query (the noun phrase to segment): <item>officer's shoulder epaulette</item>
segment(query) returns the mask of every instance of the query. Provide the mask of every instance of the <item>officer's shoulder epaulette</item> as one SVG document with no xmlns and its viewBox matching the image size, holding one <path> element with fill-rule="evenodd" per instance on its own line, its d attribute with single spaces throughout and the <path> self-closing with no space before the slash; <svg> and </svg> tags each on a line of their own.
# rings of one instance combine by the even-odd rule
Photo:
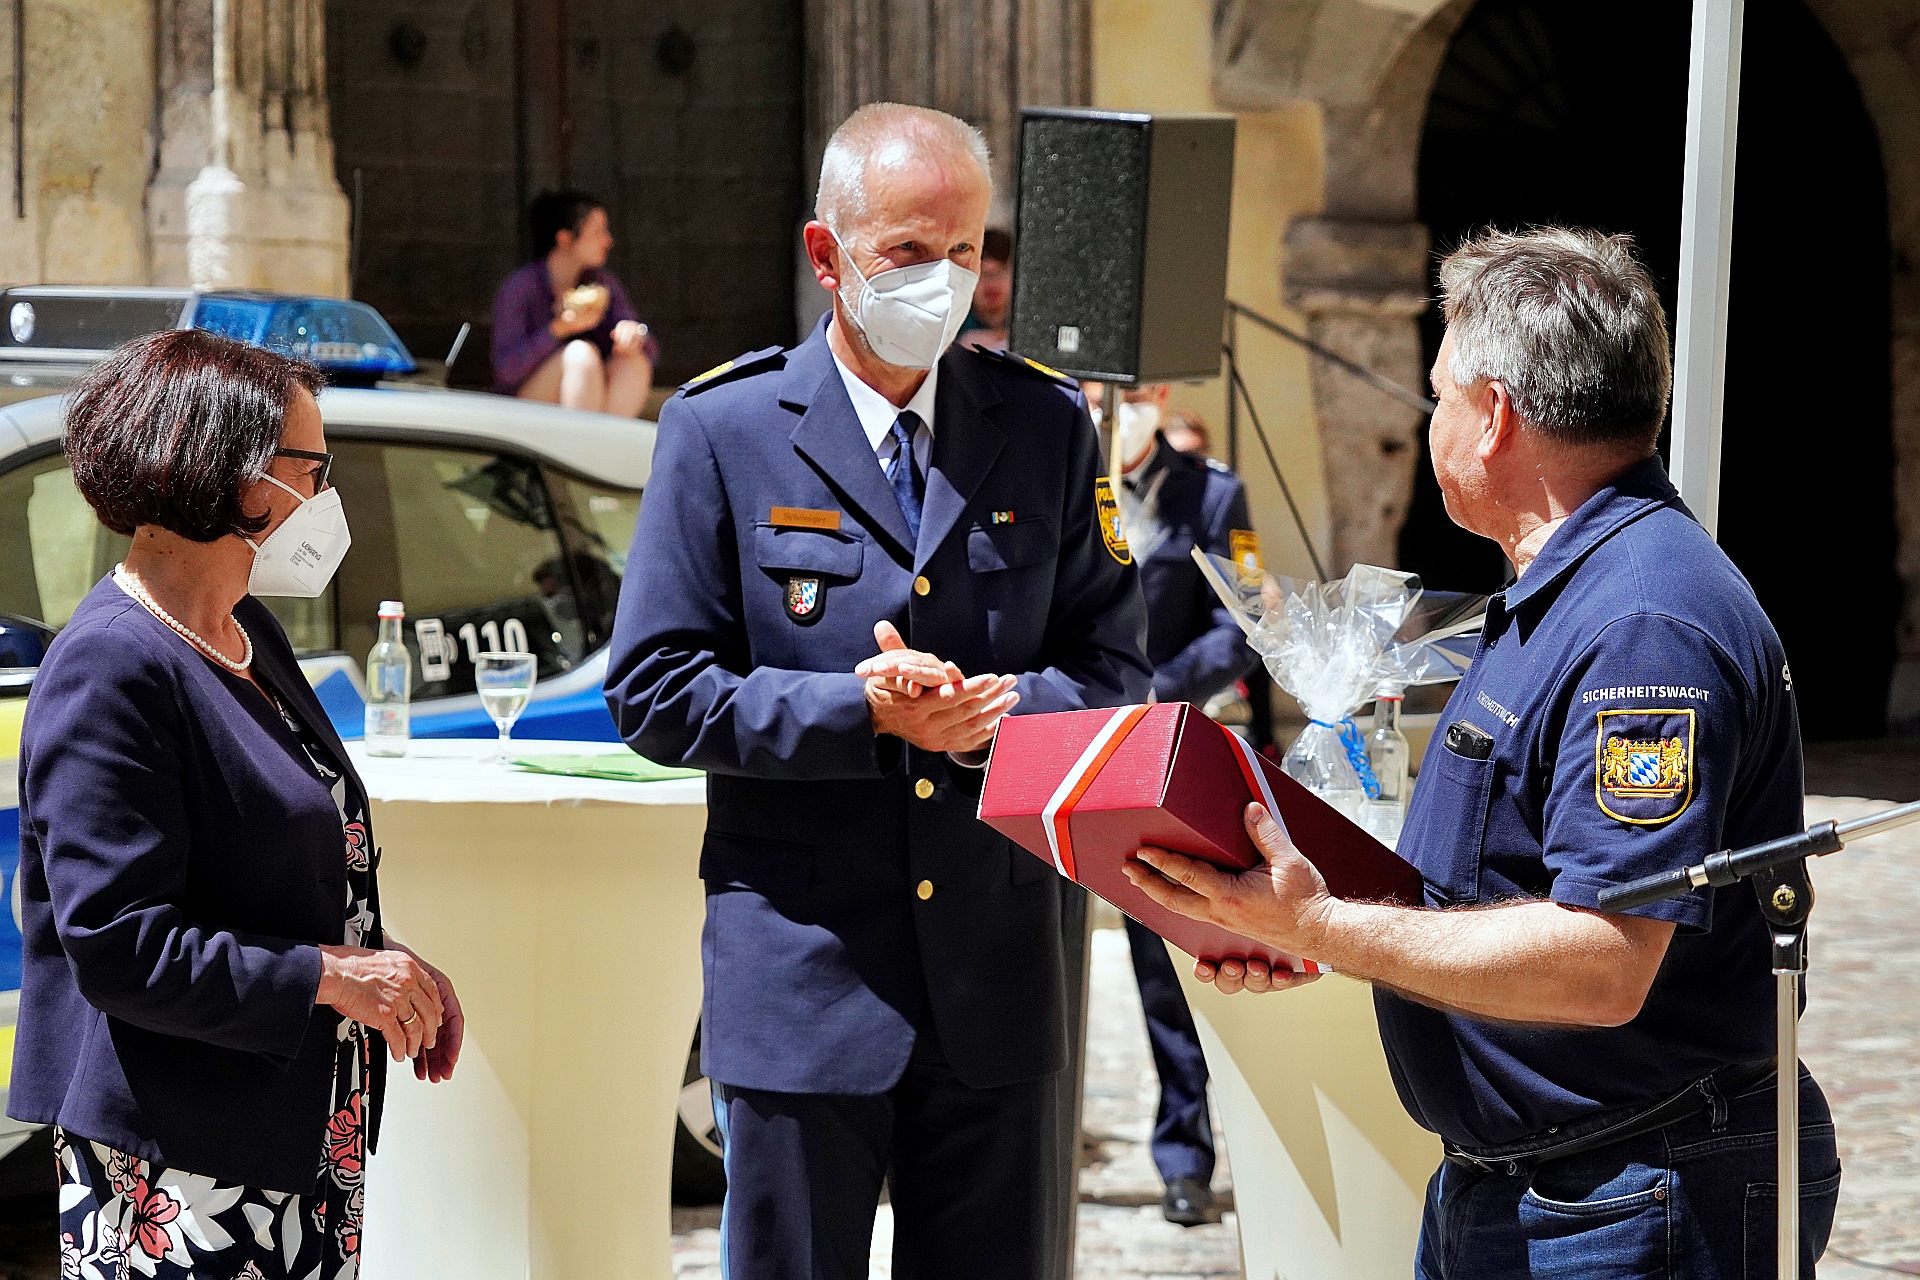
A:
<svg viewBox="0 0 1920 1280">
<path fill-rule="evenodd" d="M 1078 389 L 1079 383 L 1072 377 L 1031 359 L 1017 354 L 978 347 L 969 347 L 975 354 L 998 364 L 1040 376 L 1072 389 Z"/>
<path fill-rule="evenodd" d="M 782 368 L 785 363 L 785 348 L 774 346 L 739 356 L 703 373 L 681 385 L 680 392 L 687 396 L 692 396 L 747 375 Z"/>
</svg>

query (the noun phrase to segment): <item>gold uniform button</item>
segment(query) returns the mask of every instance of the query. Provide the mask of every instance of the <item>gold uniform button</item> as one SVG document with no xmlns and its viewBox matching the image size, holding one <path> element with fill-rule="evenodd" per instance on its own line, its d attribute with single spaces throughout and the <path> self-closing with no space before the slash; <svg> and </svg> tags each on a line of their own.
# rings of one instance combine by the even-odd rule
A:
<svg viewBox="0 0 1920 1280">
<path fill-rule="evenodd" d="M 931 590 L 931 582 L 923 575 L 915 578 L 913 585 L 913 589 L 916 594 L 923 597 L 929 594 Z"/>
<path fill-rule="evenodd" d="M 918 883 L 915 891 L 918 898 L 922 901 L 930 900 L 934 892 L 934 887 L 932 881 L 924 879 Z"/>
<path fill-rule="evenodd" d="M 922 778 L 916 781 L 914 790 L 917 797 L 924 800 L 932 797 L 936 786 L 929 778 Z"/>
</svg>

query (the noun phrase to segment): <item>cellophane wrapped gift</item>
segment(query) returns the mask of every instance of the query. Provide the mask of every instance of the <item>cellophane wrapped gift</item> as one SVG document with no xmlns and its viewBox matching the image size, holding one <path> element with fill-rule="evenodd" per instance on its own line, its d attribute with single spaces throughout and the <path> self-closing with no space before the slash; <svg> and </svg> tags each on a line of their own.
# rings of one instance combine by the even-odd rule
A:
<svg viewBox="0 0 1920 1280">
<path fill-rule="evenodd" d="M 1368 799 L 1379 794 L 1354 714 L 1384 686 L 1397 689 L 1457 679 L 1471 661 L 1473 640 L 1484 620 L 1486 596 L 1424 591 L 1417 575 L 1370 565 L 1355 565 L 1343 579 L 1324 583 L 1258 571 L 1195 548 L 1194 556 L 1277 684 L 1296 699 L 1310 722 L 1284 754 L 1283 771 L 1358 822 Z"/>
</svg>

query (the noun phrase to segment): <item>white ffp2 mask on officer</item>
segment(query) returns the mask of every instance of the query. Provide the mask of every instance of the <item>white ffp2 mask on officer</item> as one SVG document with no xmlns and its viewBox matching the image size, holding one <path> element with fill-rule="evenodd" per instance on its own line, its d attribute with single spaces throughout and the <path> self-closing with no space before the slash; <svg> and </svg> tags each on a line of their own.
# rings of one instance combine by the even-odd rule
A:
<svg viewBox="0 0 1920 1280">
<path fill-rule="evenodd" d="M 250 595 L 309 598 L 318 597 L 327 587 L 350 547 L 351 537 L 337 489 L 329 487 L 310 499 L 269 474 L 262 477 L 294 496 L 301 504 L 260 544 L 244 538 L 255 554 L 247 585 Z"/>
<path fill-rule="evenodd" d="M 946 259 L 884 270 L 869 278 L 862 275 L 836 234 L 835 241 L 846 269 L 860 285 L 858 298 L 848 304 L 850 313 L 877 357 L 891 365 L 908 368 L 931 368 L 955 338 L 968 313 L 979 275 Z"/>
</svg>

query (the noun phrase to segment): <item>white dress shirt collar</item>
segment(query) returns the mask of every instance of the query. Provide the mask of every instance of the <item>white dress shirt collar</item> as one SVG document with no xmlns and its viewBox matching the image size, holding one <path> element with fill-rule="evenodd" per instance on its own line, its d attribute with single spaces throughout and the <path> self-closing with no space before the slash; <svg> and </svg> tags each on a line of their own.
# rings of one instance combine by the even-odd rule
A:
<svg viewBox="0 0 1920 1280">
<path fill-rule="evenodd" d="M 916 414 L 930 437 L 935 429 L 934 411 L 939 368 L 938 363 L 928 370 L 925 380 L 904 409 L 898 408 L 859 377 L 833 353 L 833 359 L 865 434 L 877 455 L 884 453 L 890 458 L 892 452 L 891 433 L 893 424 L 901 412 L 911 411 Z"/>
</svg>

